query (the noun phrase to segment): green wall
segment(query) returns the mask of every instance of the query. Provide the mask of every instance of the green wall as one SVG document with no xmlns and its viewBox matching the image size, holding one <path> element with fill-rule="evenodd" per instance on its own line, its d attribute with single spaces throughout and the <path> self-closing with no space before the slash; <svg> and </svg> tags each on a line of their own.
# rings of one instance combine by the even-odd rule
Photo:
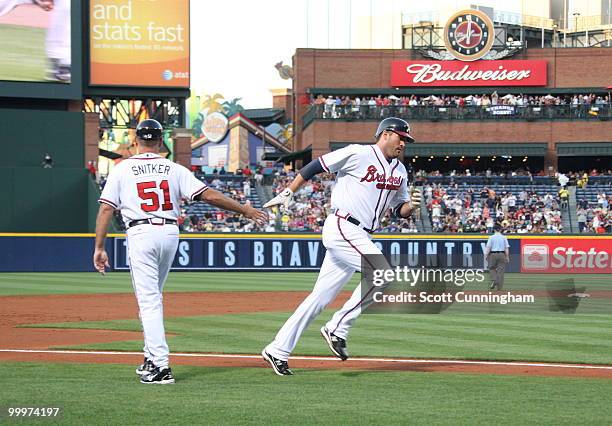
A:
<svg viewBox="0 0 612 426">
<path fill-rule="evenodd" d="M 6 189 L 6 193 L 3 198 L 6 203 L 0 211 L 0 232 L 86 232 L 88 228 L 88 173 L 86 169 L 66 168 L 45 169 L 39 168 L 0 168 L 0 182 L 12 182 Z"/>
<path fill-rule="evenodd" d="M 84 117 L 82 112 L 17 109 L 0 109 L 0 133 L 2 140 L 3 153 L 0 157 L 0 167 L 40 167 L 45 153 L 49 153 L 53 159 L 55 168 L 83 168 L 84 150 Z"/>
<path fill-rule="evenodd" d="M 88 228 L 88 171 L 83 167 L 84 149 L 84 123 L 83 114 L 79 112 L 32 110 L 24 109 L 0 109 L 0 132 L 3 150 L 0 160 L 0 182 L 4 182 L 3 195 L 4 203 L 0 209 L 0 232 L 86 232 Z M 54 167 L 46 170 L 41 165 L 46 152 L 53 157 Z"/>
</svg>

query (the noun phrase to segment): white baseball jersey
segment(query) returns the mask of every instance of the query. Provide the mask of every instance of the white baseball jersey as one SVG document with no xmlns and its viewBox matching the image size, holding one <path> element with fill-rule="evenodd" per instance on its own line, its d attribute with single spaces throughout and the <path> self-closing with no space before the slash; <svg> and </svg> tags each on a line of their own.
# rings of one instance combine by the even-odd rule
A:
<svg viewBox="0 0 612 426">
<path fill-rule="evenodd" d="M 362 226 L 374 230 L 379 226 L 381 219 L 388 208 L 394 208 L 409 200 L 406 169 L 399 159 L 394 159 L 388 162 L 383 153 L 377 145 L 358 145 L 354 144 L 321 156 L 319 160 L 324 170 L 328 172 L 337 172 L 336 184 L 331 194 L 331 206 L 358 219 Z"/>
<path fill-rule="evenodd" d="M 409 200 L 406 168 L 397 158 L 388 163 L 379 147 L 375 145 L 351 145 L 342 149 L 320 156 L 319 161 L 326 172 L 337 172 L 336 184 L 332 192 L 331 199 L 332 208 L 337 210 L 335 214 L 328 216 L 323 227 L 322 240 L 327 250 L 321 269 L 312 293 L 305 299 L 278 332 L 274 340 L 264 349 L 269 355 L 282 360 L 287 360 L 297 344 L 302 333 L 316 317 L 336 296 L 342 288 L 351 278 L 355 271 L 360 270 L 364 255 L 382 255 L 381 251 L 373 242 L 370 236 L 362 227 L 374 230 L 379 226 L 380 220 L 388 208 L 395 208 Z M 365 289 L 358 285 L 351 296 L 324 326 L 327 332 L 344 339 L 348 337 L 349 330 L 361 313 L 373 302 L 374 286 Z M 346 220 L 348 214 L 360 221 L 360 227 Z"/>
<path fill-rule="evenodd" d="M 146 153 L 134 156 L 121 162 L 111 171 L 101 195 L 99 201 L 120 210 L 126 225 L 133 220 L 158 218 L 171 219 L 177 219 L 180 214 L 180 198 L 186 198 L 191 200 L 209 188 L 199 180 L 186 168 L 162 157 L 157 154 Z"/>
</svg>

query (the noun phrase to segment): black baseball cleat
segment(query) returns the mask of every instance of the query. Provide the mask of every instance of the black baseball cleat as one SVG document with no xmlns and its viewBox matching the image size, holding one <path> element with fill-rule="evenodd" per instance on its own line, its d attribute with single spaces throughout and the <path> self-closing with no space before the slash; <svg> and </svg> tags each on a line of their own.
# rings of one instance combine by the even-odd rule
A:
<svg viewBox="0 0 612 426">
<path fill-rule="evenodd" d="M 492 281 L 489 287 L 490 289 L 494 289 L 496 285 L 494 281 Z"/>
<path fill-rule="evenodd" d="M 288 362 L 276 358 L 271 355 L 264 349 L 261 354 L 264 360 L 268 362 L 271 366 L 275 373 L 280 376 L 284 376 L 293 375 L 293 372 L 289 369 Z"/>
<path fill-rule="evenodd" d="M 172 374 L 170 367 L 160 368 L 155 366 L 152 371 L 147 374 L 141 376 L 140 382 L 144 384 L 172 384 L 176 382 Z"/>
<path fill-rule="evenodd" d="M 49 59 L 49 65 L 46 71 L 45 80 L 50 81 L 67 82 L 71 82 L 71 67 L 68 65 L 60 64 L 59 59 Z"/>
<path fill-rule="evenodd" d="M 346 348 L 346 340 L 337 336 L 332 333 L 324 326 L 320 330 L 321 334 L 327 343 L 331 351 L 339 358 L 343 361 L 347 360 L 350 357 Z"/>
<path fill-rule="evenodd" d="M 152 361 L 145 357 L 144 360 L 143 364 L 140 365 L 136 370 L 136 374 L 140 376 L 142 376 L 148 374 L 154 370 L 155 366 Z"/>
</svg>

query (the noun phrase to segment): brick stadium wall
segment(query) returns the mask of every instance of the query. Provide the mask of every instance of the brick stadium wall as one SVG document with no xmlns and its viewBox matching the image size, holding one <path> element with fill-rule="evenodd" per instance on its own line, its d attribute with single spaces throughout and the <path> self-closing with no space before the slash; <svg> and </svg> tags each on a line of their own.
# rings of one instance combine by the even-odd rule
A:
<svg viewBox="0 0 612 426">
<path fill-rule="evenodd" d="M 418 60 L 424 58 L 409 50 L 332 50 L 298 49 L 293 59 L 295 77 L 293 81 L 296 142 L 296 151 L 312 144 L 314 157 L 328 151 L 330 142 L 369 142 L 376 126 L 373 122 L 334 122 L 314 121 L 304 132 L 301 119 L 308 109 L 309 88 L 328 88 L 349 89 L 360 88 L 389 89 L 390 67 L 393 60 Z M 559 142 L 594 142 L 611 141 L 612 122 L 505 122 L 413 122 L 415 136 L 417 141 L 429 143 L 456 143 L 487 142 L 506 143 L 519 142 L 547 142 L 549 150 L 545 160 L 546 165 L 556 165 L 555 145 Z M 610 85 L 610 70 L 612 66 L 612 49 L 592 48 L 568 48 L 564 49 L 532 49 L 522 54 L 512 59 L 547 60 L 548 84 L 547 88 L 602 88 Z M 474 88 L 476 94 L 483 88 Z"/>
<path fill-rule="evenodd" d="M 550 165 L 556 168 L 557 161 L 556 150 L 556 143 L 577 142 L 601 142 L 610 140 L 612 133 L 612 122 L 551 121 L 529 122 L 439 122 L 417 121 L 411 125 L 417 143 L 520 143 L 531 142 L 548 144 L 548 152 L 545 158 L 545 167 Z M 328 152 L 330 142 L 356 142 L 371 143 L 378 123 L 373 121 L 352 122 L 324 120 L 326 121 L 316 121 L 309 125 L 302 134 L 302 143 L 303 147 L 313 146 L 313 158 Z"/>
</svg>

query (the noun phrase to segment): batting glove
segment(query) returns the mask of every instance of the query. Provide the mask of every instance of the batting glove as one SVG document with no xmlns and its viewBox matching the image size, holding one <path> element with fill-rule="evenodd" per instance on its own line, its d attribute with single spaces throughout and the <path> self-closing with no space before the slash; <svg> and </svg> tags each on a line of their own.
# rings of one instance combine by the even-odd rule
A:
<svg viewBox="0 0 612 426">
<path fill-rule="evenodd" d="M 416 209 L 420 207 L 422 196 L 421 191 L 418 189 L 414 189 L 411 194 L 411 208 Z"/>
<path fill-rule="evenodd" d="M 264 208 L 267 208 L 282 204 L 287 209 L 294 193 L 290 188 L 286 188 L 278 195 L 263 205 Z"/>
</svg>

